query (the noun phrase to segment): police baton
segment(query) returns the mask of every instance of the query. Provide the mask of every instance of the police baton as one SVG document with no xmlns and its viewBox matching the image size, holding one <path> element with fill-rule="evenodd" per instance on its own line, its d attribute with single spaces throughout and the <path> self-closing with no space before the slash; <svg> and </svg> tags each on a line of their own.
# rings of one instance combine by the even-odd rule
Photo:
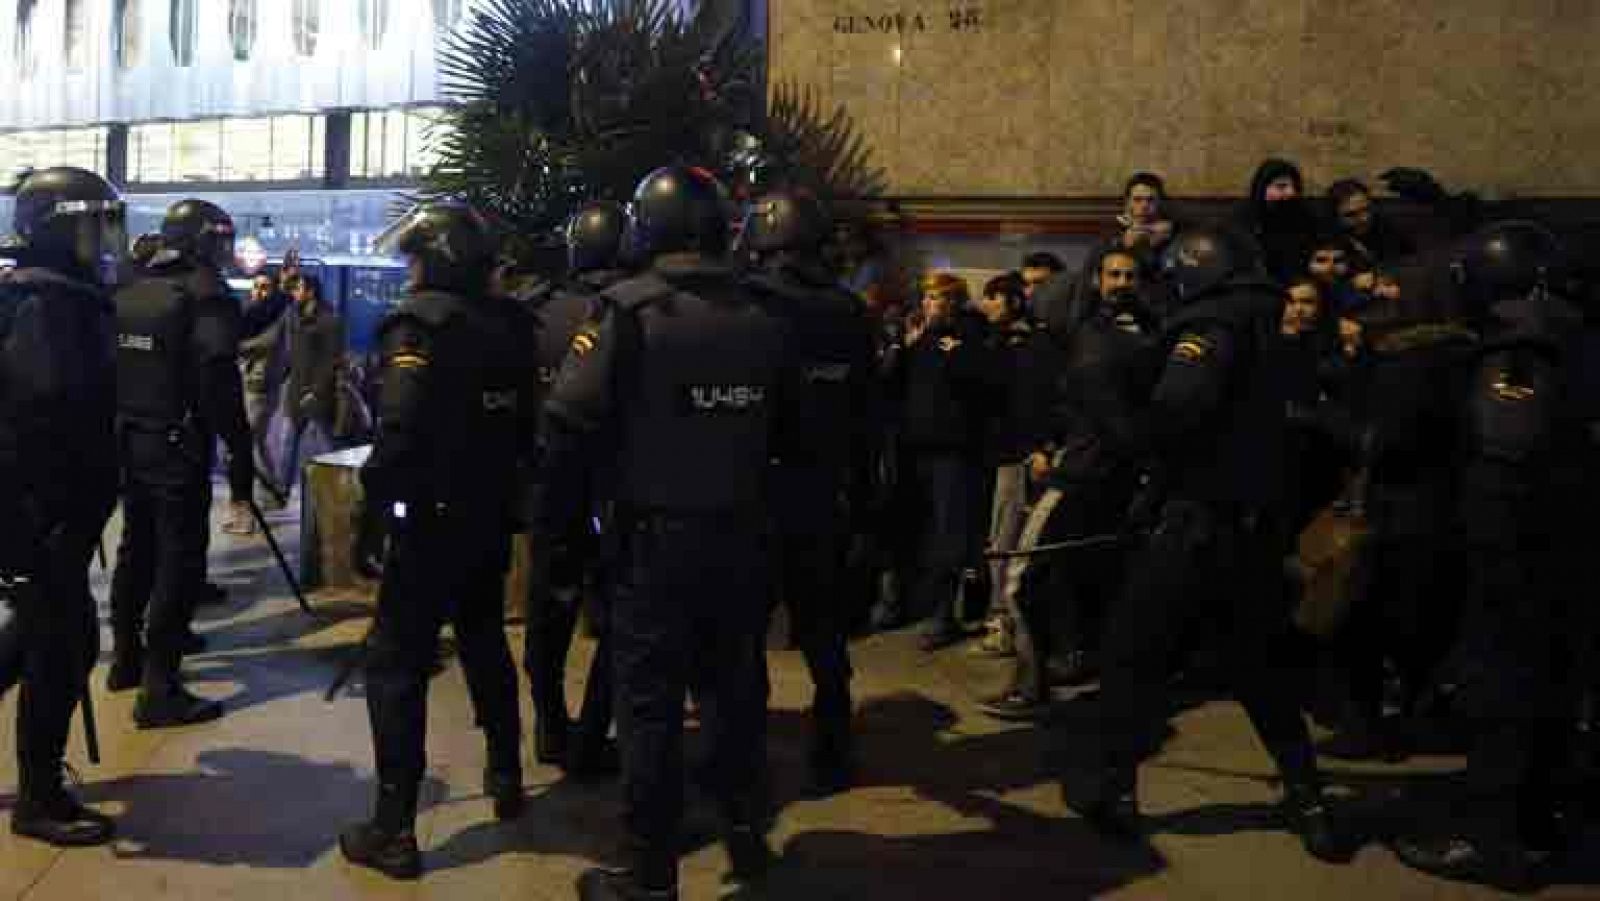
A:
<svg viewBox="0 0 1600 901">
<path fill-rule="evenodd" d="M 317 615 L 306 599 L 299 583 L 295 577 L 264 515 L 256 501 L 252 498 L 247 498 L 245 502 L 277 561 L 290 588 L 298 604 L 305 614 L 315 617 Z"/>
<path fill-rule="evenodd" d="M 991 551 L 984 554 L 985 559 L 996 560 L 1029 557 L 1120 544 L 1128 540 L 1127 536 L 1119 534 L 1100 534 L 1078 537 L 1048 544 L 1037 545 L 1031 548 L 1007 551 Z"/>
<path fill-rule="evenodd" d="M 97 766 L 101 763 L 100 747 L 91 689 L 87 675 L 83 684 L 81 695 L 81 710 L 87 756 L 90 763 Z"/>
</svg>

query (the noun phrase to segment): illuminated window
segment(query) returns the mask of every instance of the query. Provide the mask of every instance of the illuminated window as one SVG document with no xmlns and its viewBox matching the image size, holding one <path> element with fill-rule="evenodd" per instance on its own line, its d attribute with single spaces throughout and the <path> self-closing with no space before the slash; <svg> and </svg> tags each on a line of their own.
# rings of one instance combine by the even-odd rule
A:
<svg viewBox="0 0 1600 901">
<path fill-rule="evenodd" d="M 43 168 L 57 166 L 75 166 L 104 174 L 106 128 L 82 128 L 0 134 L 0 173 L 9 174 L 21 168 Z"/>
<path fill-rule="evenodd" d="M 300 181 L 319 179 L 323 174 L 324 119 L 320 116 L 288 115 L 272 117 L 219 119 L 189 122 L 134 125 L 129 130 L 129 181 L 138 184 L 162 184 L 182 182 L 221 182 Z"/>
<path fill-rule="evenodd" d="M 309 57 L 315 55 L 320 28 L 320 0 L 293 0 L 292 17 L 294 40 L 297 52 L 300 56 Z"/>
<path fill-rule="evenodd" d="M 19 77 L 24 80 L 28 79 L 36 72 L 38 63 L 36 48 L 33 38 L 33 31 L 38 4 L 38 0 L 17 0 L 17 9 L 16 14 L 17 28 L 14 47 Z"/>
<path fill-rule="evenodd" d="M 389 14 L 389 0 L 359 0 L 358 16 L 365 47 L 374 50 L 380 49 L 387 29 Z"/>
<path fill-rule="evenodd" d="M 463 5 L 461 0 L 432 0 L 433 17 L 436 30 L 442 32 L 452 29 L 461 15 Z"/>
<path fill-rule="evenodd" d="M 87 65 L 88 38 L 88 27 L 84 0 L 65 0 L 64 11 L 64 56 L 68 71 L 80 71 Z"/>
<path fill-rule="evenodd" d="M 142 61 L 143 46 L 142 33 L 143 22 L 142 15 L 143 0 L 115 0 L 113 27 L 114 51 L 117 65 L 124 70 L 136 68 Z"/>
<path fill-rule="evenodd" d="M 438 122 L 442 109 L 429 107 L 352 113 L 351 119 L 351 177 L 372 179 L 421 178 L 438 159 L 435 147 L 442 125 Z"/>
<path fill-rule="evenodd" d="M 229 31 L 235 60 L 242 62 L 249 60 L 257 34 L 257 0 L 229 0 Z"/>
<path fill-rule="evenodd" d="M 197 22 L 197 11 L 196 0 L 170 0 L 170 11 L 169 34 L 175 64 L 179 67 L 189 67 L 193 62 L 196 48 Z"/>
</svg>

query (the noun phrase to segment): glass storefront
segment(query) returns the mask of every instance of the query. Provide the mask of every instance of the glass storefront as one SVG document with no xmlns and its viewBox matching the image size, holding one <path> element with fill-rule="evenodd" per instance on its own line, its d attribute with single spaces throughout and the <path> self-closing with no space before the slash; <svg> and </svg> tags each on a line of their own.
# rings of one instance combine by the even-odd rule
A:
<svg viewBox="0 0 1600 901">
<path fill-rule="evenodd" d="M 0 180 L 7 179 L 19 169 L 66 165 L 78 167 L 101 173 L 105 172 L 106 128 L 81 128 L 23 132 L 0 133 Z"/>
<path fill-rule="evenodd" d="M 419 179 L 438 159 L 432 148 L 442 124 L 438 122 L 442 109 L 437 107 L 417 108 L 356 112 L 351 114 L 351 139 L 350 176 L 355 179 Z"/>
<path fill-rule="evenodd" d="M 129 128 L 128 177 L 131 184 L 154 184 L 314 180 L 323 177 L 325 119 L 321 116 L 293 115 L 268 117 L 224 119 L 136 125 Z"/>
</svg>

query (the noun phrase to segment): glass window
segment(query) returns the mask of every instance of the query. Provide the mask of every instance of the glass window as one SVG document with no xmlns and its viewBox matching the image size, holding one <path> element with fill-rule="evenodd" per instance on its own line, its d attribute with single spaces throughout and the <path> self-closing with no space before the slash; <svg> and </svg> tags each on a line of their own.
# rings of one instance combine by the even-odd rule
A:
<svg viewBox="0 0 1600 901">
<path fill-rule="evenodd" d="M 300 56 L 309 57 L 315 54 L 320 28 L 320 0 L 293 0 L 292 17 L 295 44 L 297 52 Z"/>
<path fill-rule="evenodd" d="M 462 14 L 462 0 L 432 0 L 433 17 L 436 30 L 442 32 L 452 29 Z"/>
<path fill-rule="evenodd" d="M 241 62 L 247 61 L 250 57 L 257 34 L 257 0 L 229 0 L 229 30 L 234 59 Z"/>
<path fill-rule="evenodd" d="M 178 67 L 189 67 L 193 62 L 196 48 L 197 20 L 197 11 L 196 0 L 170 0 L 169 36 L 175 63 Z"/>
<path fill-rule="evenodd" d="M 288 115 L 272 117 L 239 118 L 131 126 L 129 134 L 129 178 L 132 183 L 305 181 L 322 178 L 324 170 L 325 121 L 322 116 Z"/>
<path fill-rule="evenodd" d="M 80 71 L 87 65 L 88 31 L 85 4 L 84 0 L 65 0 L 64 9 L 64 57 L 69 71 Z"/>
<path fill-rule="evenodd" d="M 117 65 L 124 70 L 135 68 L 141 63 L 143 50 L 142 31 L 143 24 L 142 11 L 144 0 L 116 0 L 114 11 L 113 30 L 114 49 Z"/>
<path fill-rule="evenodd" d="M 437 159 L 434 144 L 441 108 L 422 108 L 359 112 L 352 114 L 351 129 L 351 176 L 355 178 L 384 179 L 422 177 Z"/>
<path fill-rule="evenodd" d="M 84 128 L 0 134 L 0 174 L 8 175 L 23 167 L 42 168 L 53 166 L 74 166 L 103 173 L 105 164 L 105 142 L 106 130 L 102 128 Z"/>
<path fill-rule="evenodd" d="M 33 36 L 33 32 L 39 0 L 17 0 L 15 44 L 14 48 L 19 77 L 24 80 L 30 78 L 37 69 L 38 60 Z"/>
<path fill-rule="evenodd" d="M 376 50 L 381 48 L 387 28 L 389 16 L 389 0 L 359 0 L 358 17 L 365 46 L 369 49 Z"/>
</svg>

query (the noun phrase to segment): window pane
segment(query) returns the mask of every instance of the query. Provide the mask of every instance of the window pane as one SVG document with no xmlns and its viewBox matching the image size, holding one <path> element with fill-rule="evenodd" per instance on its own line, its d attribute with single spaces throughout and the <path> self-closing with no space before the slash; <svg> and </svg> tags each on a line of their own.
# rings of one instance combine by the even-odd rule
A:
<svg viewBox="0 0 1600 901">
<path fill-rule="evenodd" d="M 350 175 L 355 178 L 363 178 L 368 177 L 367 152 L 367 114 L 362 112 L 351 113 L 350 138 Z"/>
<path fill-rule="evenodd" d="M 64 34 L 64 54 L 68 70 L 74 71 L 83 69 L 87 62 L 88 41 L 86 11 L 84 0 L 66 0 L 64 10 L 65 23 Z"/>
<path fill-rule="evenodd" d="M 272 179 L 283 180 L 307 178 L 308 160 L 307 148 L 311 139 L 310 118 L 302 116 L 286 116 L 272 119 Z"/>
<path fill-rule="evenodd" d="M 257 29 L 257 0 L 229 0 L 229 27 L 234 59 L 241 62 L 249 60 L 256 39 Z"/>
<path fill-rule="evenodd" d="M 156 183 L 173 181 L 174 126 L 170 122 L 144 125 L 135 125 L 130 128 L 129 180 L 135 183 Z"/>
<path fill-rule="evenodd" d="M 30 78 L 37 69 L 37 49 L 33 34 L 39 0 L 17 0 L 16 15 L 16 27 L 14 49 L 19 75 L 23 80 Z"/>
<path fill-rule="evenodd" d="M 177 123 L 175 128 L 177 145 L 173 167 L 175 181 L 197 182 L 218 180 L 222 167 L 221 127 L 218 120 Z"/>
<path fill-rule="evenodd" d="M 142 30 L 143 26 L 142 13 L 143 0 L 117 0 L 114 8 L 113 35 L 114 47 L 117 63 L 122 69 L 131 69 L 137 67 L 142 60 Z"/>
<path fill-rule="evenodd" d="M 73 166 L 104 173 L 105 128 L 85 128 L 0 134 L 0 175 L 8 175 L 23 167 L 42 168 L 57 166 Z"/>
<path fill-rule="evenodd" d="M 407 115 L 403 110 L 391 110 L 383 113 L 383 130 L 382 177 L 396 177 L 403 174 L 406 155 Z"/>
<path fill-rule="evenodd" d="M 271 118 L 222 120 L 222 179 L 228 181 L 258 181 L 271 179 L 274 150 Z"/>
<path fill-rule="evenodd" d="M 193 64 L 197 29 L 197 13 L 196 0 L 170 0 L 169 36 L 176 65 L 180 67 L 187 67 Z"/>
</svg>

